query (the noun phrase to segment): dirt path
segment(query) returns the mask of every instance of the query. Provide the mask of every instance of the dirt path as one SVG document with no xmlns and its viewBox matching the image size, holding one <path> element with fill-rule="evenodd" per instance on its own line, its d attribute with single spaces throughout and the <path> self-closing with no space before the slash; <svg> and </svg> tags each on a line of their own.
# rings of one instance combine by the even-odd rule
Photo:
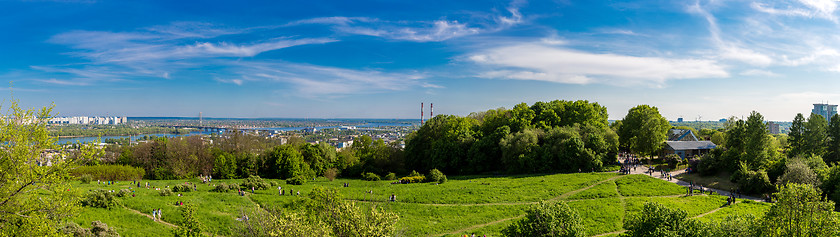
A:
<svg viewBox="0 0 840 237">
<path fill-rule="evenodd" d="M 526 215 L 522 214 L 524 215 L 521 215 L 509 218 L 503 219 L 498 220 L 482 224 L 472 226 L 461 229 L 447 233 L 441 234 L 429 235 L 431 236 L 435 236 L 454 235 L 458 234 L 475 229 L 481 228 L 487 226 L 496 224 L 510 220 L 521 218 L 522 218 Z"/>
<path fill-rule="evenodd" d="M 122 207 L 137 214 L 139 214 L 145 216 L 150 219 L 154 219 L 151 215 L 141 212 L 137 210 L 126 207 Z M 177 226 L 173 224 L 160 220 L 156 221 L 167 226 L 174 228 L 178 227 Z"/>
<path fill-rule="evenodd" d="M 688 187 L 692 184 L 675 178 L 669 180 L 656 172 L 652 174 L 648 173 L 644 173 L 650 168 L 643 165 L 639 165 L 636 169 L 631 171 L 631 174 L 637 174 L 644 175 L 656 178 L 676 184 L 684 187 Z M 729 196 L 731 193 L 727 191 L 706 187 L 703 189 L 713 191 L 717 194 L 724 196 Z M 764 202 L 764 199 L 756 197 L 744 195 L 740 195 L 739 199 L 748 199 L 759 202 Z M 679 170 L 674 170 L 669 173 L 673 176 L 677 176 L 686 172 L 683 168 Z"/>
<path fill-rule="evenodd" d="M 730 205 L 722 206 L 713 210 L 696 216 L 690 218 L 693 219 L 700 218 L 709 214 L 715 213 L 716 212 L 724 208 L 729 207 L 740 202 L 741 201 L 736 201 L 736 202 Z"/>
<path fill-rule="evenodd" d="M 617 179 L 623 176 L 619 175 L 613 177 L 612 177 L 595 183 L 587 187 L 576 190 L 571 191 L 560 195 L 554 198 L 550 199 L 550 201 L 552 201 L 566 198 L 582 191 L 586 190 L 603 183 Z"/>
<path fill-rule="evenodd" d="M 595 235 L 592 237 L 605 236 L 614 234 L 618 234 L 626 232 L 626 230 L 619 230 L 621 231 L 617 231 L 606 233 L 601 234 L 597 235 Z"/>
</svg>

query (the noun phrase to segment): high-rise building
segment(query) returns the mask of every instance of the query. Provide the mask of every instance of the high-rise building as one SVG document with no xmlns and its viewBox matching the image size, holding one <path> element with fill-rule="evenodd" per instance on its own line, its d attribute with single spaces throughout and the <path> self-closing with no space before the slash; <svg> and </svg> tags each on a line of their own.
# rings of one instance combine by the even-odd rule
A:
<svg viewBox="0 0 840 237">
<path fill-rule="evenodd" d="M 814 114 L 818 114 L 822 116 L 828 121 L 830 120 L 833 115 L 837 114 L 837 109 L 838 105 L 822 104 L 813 104 L 814 108 L 812 109 L 812 113 Z"/>
<path fill-rule="evenodd" d="M 779 134 L 780 132 L 780 128 L 779 124 L 771 121 L 767 123 L 767 126 L 770 134 Z"/>
</svg>

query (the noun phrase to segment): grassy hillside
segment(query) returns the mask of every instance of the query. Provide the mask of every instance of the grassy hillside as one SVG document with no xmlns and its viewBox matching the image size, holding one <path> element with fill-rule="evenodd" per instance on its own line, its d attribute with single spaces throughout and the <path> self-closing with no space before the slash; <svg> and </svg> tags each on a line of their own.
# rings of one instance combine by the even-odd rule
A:
<svg viewBox="0 0 840 237">
<path fill-rule="evenodd" d="M 198 205 L 197 212 L 208 233 L 224 236 L 232 235 L 230 227 L 238 223 L 237 219 L 244 211 L 262 207 L 288 208 L 296 199 L 303 198 L 315 186 L 334 187 L 348 200 L 356 201 L 361 205 L 376 205 L 399 215 L 398 232 L 405 236 L 434 236 L 471 234 L 497 236 L 503 228 L 524 215 L 524 208 L 543 200 L 565 201 L 581 214 L 588 234 L 593 235 L 621 231 L 623 221 L 628 214 L 637 213 L 645 202 L 657 202 L 686 210 L 692 216 L 702 216 L 700 220 L 715 221 L 730 213 L 761 215 L 768 205 L 762 203 L 746 202 L 723 208 L 725 197 L 700 195 L 683 198 L 685 189 L 677 185 L 643 175 L 618 175 L 614 173 L 580 173 L 574 174 L 530 175 L 497 177 L 487 176 L 452 177 L 445 184 L 392 184 L 388 181 L 368 181 L 340 179 L 331 182 L 321 178 L 299 186 L 287 185 L 282 180 L 273 180 L 285 190 L 300 191 L 301 195 L 278 195 L 276 185 L 268 190 L 258 190 L 245 196 L 238 196 L 236 191 L 225 193 L 210 192 L 212 186 L 193 180 L 148 181 L 152 188 L 138 188 L 128 182 L 121 182 L 114 185 L 73 183 L 75 190 L 105 189 L 109 190 L 130 189 L 135 195 L 119 198 L 122 207 L 109 209 L 85 208 L 73 220 L 83 226 L 89 226 L 91 221 L 100 220 L 116 228 L 123 236 L 169 236 L 173 225 L 182 221 L 176 201 Z M 198 183 L 198 191 L 180 193 L 184 196 L 160 196 L 156 189 L 186 182 Z M 162 209 L 164 223 L 154 222 L 147 216 L 156 208 Z M 213 183 L 239 183 L 240 180 L 214 180 Z M 391 194 L 395 194 L 399 202 L 386 202 Z M 348 183 L 350 187 L 343 187 L 343 183 Z"/>
</svg>

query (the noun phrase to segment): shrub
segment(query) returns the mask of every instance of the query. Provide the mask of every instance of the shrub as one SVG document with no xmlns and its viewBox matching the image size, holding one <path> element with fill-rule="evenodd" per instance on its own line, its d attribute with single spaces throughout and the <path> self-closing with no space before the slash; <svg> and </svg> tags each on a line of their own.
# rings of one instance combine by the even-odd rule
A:
<svg viewBox="0 0 840 237">
<path fill-rule="evenodd" d="M 422 176 L 424 175 L 422 175 L 415 170 L 412 170 L 408 176 L 405 177 L 409 177 Z"/>
<path fill-rule="evenodd" d="M 258 176 L 252 175 L 242 181 L 244 182 L 240 185 L 243 189 L 251 190 L 252 186 L 255 190 L 265 190 L 269 188 L 270 187 L 269 183 L 264 180 L 260 177 Z"/>
<path fill-rule="evenodd" d="M 270 181 L 269 183 L 271 187 L 279 186 L 279 183 L 276 181 Z"/>
<path fill-rule="evenodd" d="M 339 172 L 337 168 L 330 168 L 325 171 L 324 176 L 325 177 L 330 181 L 332 181 L 338 176 Z"/>
<path fill-rule="evenodd" d="M 122 165 L 98 165 L 94 166 L 80 166 L 70 171 L 70 174 L 77 177 L 81 177 L 85 175 L 90 175 L 91 179 L 106 180 L 121 180 L 125 181 L 132 180 L 139 180 L 144 176 L 145 172 L 144 168 Z"/>
<path fill-rule="evenodd" d="M 392 172 L 390 173 L 389 173 L 385 176 L 385 180 L 395 180 L 396 178 L 396 174 Z"/>
<path fill-rule="evenodd" d="M 116 199 L 115 198 L 115 194 L 107 191 L 108 190 L 98 190 L 92 190 L 85 195 L 84 199 L 80 202 L 84 206 L 104 208 L 110 208 L 117 205 Z"/>
<path fill-rule="evenodd" d="M 286 180 L 286 184 L 297 185 L 301 185 L 305 183 L 306 181 L 306 179 L 302 176 L 296 176 Z"/>
<path fill-rule="evenodd" d="M 70 235 L 76 237 L 90 236 L 90 230 L 82 227 L 77 224 L 74 222 L 66 222 L 59 230 L 59 232 L 64 234 L 66 235 Z"/>
<path fill-rule="evenodd" d="M 643 210 L 637 214 L 629 216 L 624 222 L 624 228 L 628 230 L 621 236 L 706 236 L 697 233 L 697 230 L 702 229 L 703 223 L 693 219 L 689 219 L 685 211 L 678 209 L 671 209 L 661 204 L 653 202 L 649 202 L 644 204 Z"/>
<path fill-rule="evenodd" d="M 79 177 L 79 181 L 80 180 L 82 184 L 89 184 L 92 180 L 92 176 L 89 174 L 84 174 Z"/>
<path fill-rule="evenodd" d="M 766 193 L 771 192 L 775 189 L 772 183 L 771 183 L 767 174 L 763 169 L 759 171 L 750 171 L 745 175 L 741 179 L 738 183 L 741 192 L 748 194 L 762 194 Z"/>
<path fill-rule="evenodd" d="M 367 180 L 368 181 L 379 181 L 381 179 L 380 176 L 374 173 L 367 172 L 369 173 L 363 173 L 363 179 Z"/>
<path fill-rule="evenodd" d="M 92 227 L 90 230 L 92 236 L 103 237 L 117 237 L 121 236 L 116 232 L 116 230 L 108 227 L 108 225 L 102 222 L 98 221 L 93 221 L 92 223 Z"/>
<path fill-rule="evenodd" d="M 159 191 L 160 196 L 169 196 L 173 195 L 173 193 L 171 189 L 165 188 Z"/>
<path fill-rule="evenodd" d="M 229 186 L 226 184 L 222 183 L 215 186 L 211 191 L 216 192 L 228 192 L 229 190 Z"/>
<path fill-rule="evenodd" d="M 127 189 L 123 189 L 119 190 L 116 194 L 117 197 L 124 197 L 131 193 L 131 191 Z"/>
<path fill-rule="evenodd" d="M 423 176 L 412 176 L 408 177 L 404 177 L 400 178 L 400 182 L 405 184 L 410 183 L 420 183 L 425 181 L 425 177 Z"/>
<path fill-rule="evenodd" d="M 172 191 L 175 192 L 190 192 L 193 190 L 193 186 L 192 186 L 185 184 L 177 184 L 172 187 Z"/>
<path fill-rule="evenodd" d="M 431 170 L 430 170 L 426 180 L 428 182 L 434 182 L 443 183 L 445 182 L 447 178 L 446 177 L 442 172 L 437 169 L 433 169 Z"/>
<path fill-rule="evenodd" d="M 581 218 L 577 212 L 569 207 L 565 202 L 549 203 L 551 202 L 541 202 L 538 204 L 530 207 L 526 212 L 525 218 L 518 220 L 506 228 L 502 231 L 505 236 L 558 236 L 581 237 L 586 236 Z"/>
</svg>

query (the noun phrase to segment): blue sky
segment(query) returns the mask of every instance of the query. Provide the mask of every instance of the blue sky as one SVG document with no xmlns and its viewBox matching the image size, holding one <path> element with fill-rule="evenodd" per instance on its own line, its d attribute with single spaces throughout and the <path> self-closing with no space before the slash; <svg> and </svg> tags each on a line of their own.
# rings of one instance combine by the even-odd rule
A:
<svg viewBox="0 0 840 237">
<path fill-rule="evenodd" d="M 7 99 L 12 95 L 30 108 L 54 104 L 61 115 L 196 116 L 200 112 L 209 117 L 379 118 L 419 118 L 419 103 L 435 103 L 435 114 L 464 114 L 526 102 L 583 99 L 606 105 L 612 119 L 621 119 L 631 107 L 640 104 L 656 105 L 667 119 L 712 120 L 759 111 L 769 120 L 791 120 L 796 113 L 809 113 L 812 102 L 840 103 L 840 21 L 837 1 L 825 0 L 767 1 L 482 1 L 113 1 L 0 1 L 0 73 Z"/>
</svg>

